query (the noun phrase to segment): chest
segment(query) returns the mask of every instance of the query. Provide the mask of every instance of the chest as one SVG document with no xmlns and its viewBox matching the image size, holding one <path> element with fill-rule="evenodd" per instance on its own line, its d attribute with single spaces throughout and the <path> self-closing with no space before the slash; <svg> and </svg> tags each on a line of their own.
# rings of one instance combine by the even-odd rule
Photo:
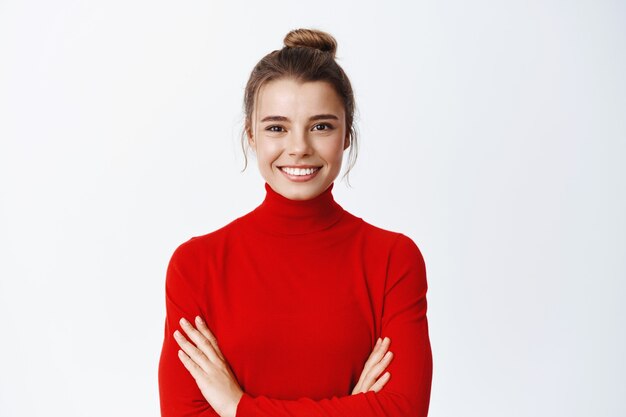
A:
<svg viewBox="0 0 626 417">
<path fill-rule="evenodd" d="M 224 254 L 224 258 L 212 272 L 209 293 L 205 295 L 213 324 L 221 348 L 247 392 L 294 398 L 303 395 L 324 397 L 349 393 L 356 382 L 375 341 L 381 313 L 382 287 L 385 272 L 383 254 L 367 253 L 358 242 L 289 242 L 277 240 L 270 244 L 258 245 L 252 241 L 244 242 L 231 252 Z"/>
</svg>

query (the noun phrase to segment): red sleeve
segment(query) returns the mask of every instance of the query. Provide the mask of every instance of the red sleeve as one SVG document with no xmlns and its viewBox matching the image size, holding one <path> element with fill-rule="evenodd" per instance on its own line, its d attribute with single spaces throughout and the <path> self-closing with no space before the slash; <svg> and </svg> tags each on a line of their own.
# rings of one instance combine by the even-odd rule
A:
<svg viewBox="0 0 626 417">
<path fill-rule="evenodd" d="M 392 376 L 379 393 L 371 391 L 354 395 L 317 400 L 304 397 L 297 400 L 279 400 L 263 396 L 253 397 L 245 393 L 238 404 L 236 417 L 381 417 L 427 417 L 429 405 L 432 375 L 432 358 L 426 314 L 427 307 L 426 296 L 427 288 L 425 264 L 422 255 L 415 243 L 405 235 L 399 234 L 392 248 L 389 260 L 382 321 L 381 337 L 388 336 L 391 340 L 390 349 L 395 354 L 387 369 Z"/>
<path fill-rule="evenodd" d="M 172 256 L 167 269 L 165 290 L 166 298 L 166 311 L 164 340 L 159 363 L 158 376 L 161 413 L 161 417 L 219 417 L 203 396 L 194 379 L 179 359 L 177 353 L 180 348 L 173 336 L 173 332 L 177 329 L 185 334 L 179 324 L 180 318 L 184 317 L 192 322 L 197 314 L 205 317 L 194 295 L 199 293 L 198 283 L 194 283 L 189 279 L 195 275 L 185 271 L 185 265 L 194 265 L 187 258 L 193 255 L 188 251 L 188 247 L 184 244 L 179 246 Z M 181 261 L 184 257 L 186 262 Z"/>
</svg>

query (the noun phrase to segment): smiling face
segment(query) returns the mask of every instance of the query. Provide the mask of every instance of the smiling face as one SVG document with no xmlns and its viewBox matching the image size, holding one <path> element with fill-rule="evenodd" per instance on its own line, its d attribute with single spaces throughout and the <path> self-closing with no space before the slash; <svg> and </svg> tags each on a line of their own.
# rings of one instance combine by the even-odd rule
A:
<svg viewBox="0 0 626 417">
<path fill-rule="evenodd" d="M 247 130 L 249 144 L 255 151 L 260 173 L 273 190 L 287 198 L 294 200 L 304 200 L 313 198 L 325 191 L 336 178 L 341 170 L 343 153 L 350 143 L 345 121 L 345 111 L 342 101 L 331 85 L 324 81 L 305 82 L 301 83 L 289 78 L 283 78 L 265 83 L 259 90 L 258 98 L 252 116 L 252 125 Z"/>
</svg>

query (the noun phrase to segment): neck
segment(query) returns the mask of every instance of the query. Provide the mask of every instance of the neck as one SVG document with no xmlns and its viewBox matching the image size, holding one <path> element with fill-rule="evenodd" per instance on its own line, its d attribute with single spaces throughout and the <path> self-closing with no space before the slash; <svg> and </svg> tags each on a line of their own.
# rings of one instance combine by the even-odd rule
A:
<svg viewBox="0 0 626 417">
<path fill-rule="evenodd" d="M 345 211 L 334 199 L 332 193 L 334 182 L 324 191 L 314 198 L 306 200 L 291 200 L 278 193 L 266 182 L 265 185 L 266 195 L 264 200 L 253 212 L 259 228 L 274 234 L 293 235 L 304 234 L 324 230 L 337 222 Z"/>
</svg>

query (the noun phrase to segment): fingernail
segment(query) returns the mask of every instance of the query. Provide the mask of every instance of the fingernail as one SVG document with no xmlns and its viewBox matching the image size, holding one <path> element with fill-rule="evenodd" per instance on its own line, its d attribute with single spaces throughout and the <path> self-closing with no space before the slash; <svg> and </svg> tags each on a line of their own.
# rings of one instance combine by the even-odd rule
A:
<svg viewBox="0 0 626 417">
<path fill-rule="evenodd" d="M 381 342 L 381 338 L 380 337 L 377 339 L 376 346 L 379 346 Z"/>
<path fill-rule="evenodd" d="M 196 316 L 196 321 L 201 324 L 203 323 L 203 321 L 201 317 L 200 316 Z"/>
</svg>

